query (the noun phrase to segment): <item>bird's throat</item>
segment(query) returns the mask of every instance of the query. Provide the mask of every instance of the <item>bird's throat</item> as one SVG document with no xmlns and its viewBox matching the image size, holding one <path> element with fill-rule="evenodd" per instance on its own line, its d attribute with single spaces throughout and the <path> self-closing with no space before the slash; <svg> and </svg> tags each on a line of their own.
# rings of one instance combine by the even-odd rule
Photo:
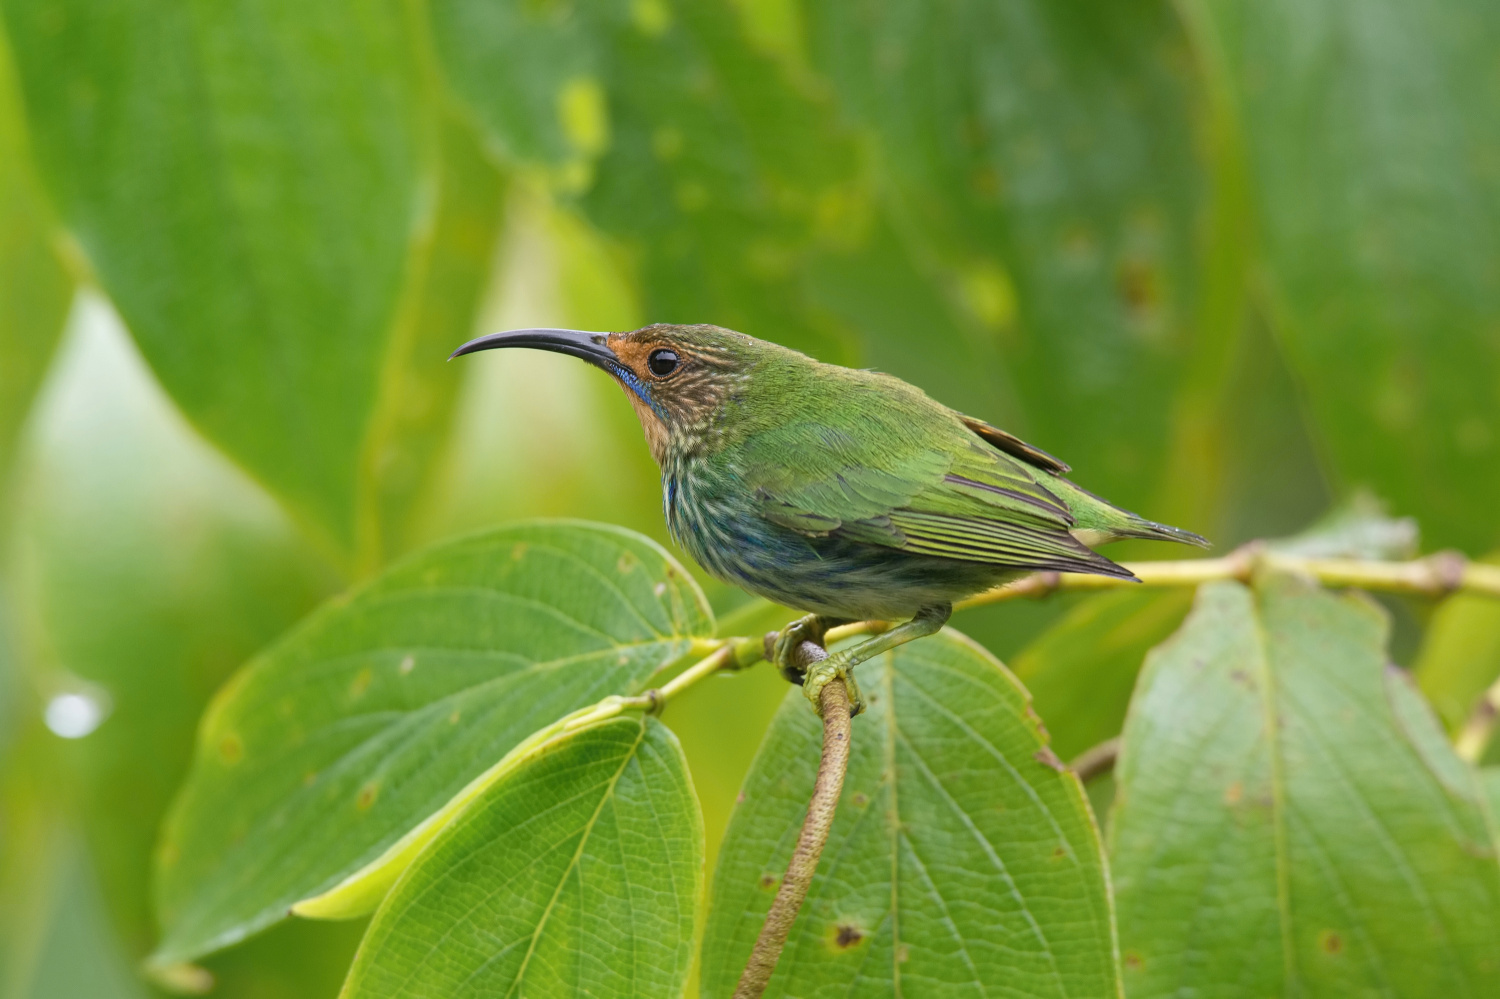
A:
<svg viewBox="0 0 1500 999">
<path fill-rule="evenodd" d="M 668 430 L 664 421 L 645 401 L 627 387 L 626 395 L 633 407 L 639 420 L 652 455 L 659 467 L 663 465 L 666 457 L 668 444 Z"/>
</svg>

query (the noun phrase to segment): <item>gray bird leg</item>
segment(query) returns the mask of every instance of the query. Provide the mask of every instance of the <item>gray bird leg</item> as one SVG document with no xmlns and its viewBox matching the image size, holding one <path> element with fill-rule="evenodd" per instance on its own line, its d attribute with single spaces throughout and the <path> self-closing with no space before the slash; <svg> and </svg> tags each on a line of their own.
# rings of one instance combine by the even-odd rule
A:
<svg viewBox="0 0 1500 999">
<path fill-rule="evenodd" d="M 910 621 L 834 654 L 810 666 L 803 681 L 803 691 L 816 711 L 820 711 L 822 688 L 834 678 L 842 678 L 848 691 L 852 714 L 860 713 L 864 706 L 852 673 L 853 667 L 874 657 L 917 639 L 937 633 L 952 615 L 952 604 L 947 602 L 922 608 Z"/>
</svg>

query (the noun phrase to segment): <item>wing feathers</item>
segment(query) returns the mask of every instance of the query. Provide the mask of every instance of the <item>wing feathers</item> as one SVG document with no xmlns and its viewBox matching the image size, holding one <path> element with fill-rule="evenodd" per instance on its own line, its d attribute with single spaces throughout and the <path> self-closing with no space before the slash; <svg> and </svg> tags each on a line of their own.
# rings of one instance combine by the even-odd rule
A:
<svg viewBox="0 0 1500 999">
<path fill-rule="evenodd" d="M 959 414 L 959 418 L 975 434 L 999 450 L 1043 470 L 1057 474 L 1064 474 L 1070 471 L 1070 466 L 1050 454 L 1023 441 L 1011 434 L 978 419 Z"/>
<path fill-rule="evenodd" d="M 942 422 L 927 429 L 931 442 L 914 433 L 859 436 L 851 431 L 832 436 L 800 422 L 774 429 L 757 447 L 778 460 L 756 463 L 755 490 L 761 514 L 770 521 L 810 537 L 833 537 L 918 554 L 1024 570 L 1037 569 L 1130 576 L 1129 572 L 1091 550 L 1071 534 L 1076 519 L 1048 473 L 1066 469 L 1065 465 L 988 424 L 944 413 Z"/>
</svg>

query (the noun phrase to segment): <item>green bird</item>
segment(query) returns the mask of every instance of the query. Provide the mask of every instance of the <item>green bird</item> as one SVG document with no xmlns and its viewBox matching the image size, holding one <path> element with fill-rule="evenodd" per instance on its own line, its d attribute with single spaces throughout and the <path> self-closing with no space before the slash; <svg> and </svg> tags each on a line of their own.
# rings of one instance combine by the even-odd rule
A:
<svg viewBox="0 0 1500 999">
<path fill-rule="evenodd" d="M 1143 519 L 1088 492 L 1065 478 L 1070 466 L 1002 430 L 945 406 L 892 375 L 822 363 L 796 351 L 717 326 L 655 324 L 624 334 L 559 329 L 523 329 L 482 336 L 461 346 L 452 357 L 487 349 L 521 347 L 565 353 L 605 370 L 626 390 L 662 474 L 665 519 L 674 540 L 712 576 L 809 615 L 781 632 L 773 658 L 793 680 L 790 652 L 837 623 L 864 619 L 905 620 L 902 625 L 827 657 L 800 679 L 816 710 L 822 687 L 836 676 L 845 680 L 857 712 L 860 702 L 851 669 L 871 657 L 941 629 L 957 601 L 1037 569 L 1135 578 L 1130 571 L 1094 551 L 1093 546 L 1123 538 L 1161 539 L 1208 547 L 1197 534 Z"/>
</svg>

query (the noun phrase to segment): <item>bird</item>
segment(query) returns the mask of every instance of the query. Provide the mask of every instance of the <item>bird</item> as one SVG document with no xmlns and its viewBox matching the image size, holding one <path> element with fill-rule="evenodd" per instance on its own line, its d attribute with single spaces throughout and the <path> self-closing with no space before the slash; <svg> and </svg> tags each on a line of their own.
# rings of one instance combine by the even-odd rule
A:
<svg viewBox="0 0 1500 999">
<path fill-rule="evenodd" d="M 1093 549 L 1123 538 L 1147 538 L 1210 547 L 1198 534 L 1141 518 L 1072 483 L 1067 464 L 1002 429 L 941 404 L 919 388 L 890 374 L 823 363 L 792 349 L 718 326 L 657 323 L 624 333 L 534 327 L 489 334 L 465 342 L 449 358 L 497 348 L 528 348 L 571 355 L 607 372 L 626 392 L 662 476 L 664 516 L 670 535 L 709 575 L 807 615 L 780 631 L 772 657 L 821 714 L 821 690 L 836 677 L 845 681 L 854 713 L 863 707 L 852 669 L 878 654 L 941 630 L 957 601 L 1040 569 L 1135 579 L 1130 571 Z M 792 654 L 804 640 L 821 644 L 829 627 L 861 620 L 905 621 L 804 669 Z"/>
</svg>

